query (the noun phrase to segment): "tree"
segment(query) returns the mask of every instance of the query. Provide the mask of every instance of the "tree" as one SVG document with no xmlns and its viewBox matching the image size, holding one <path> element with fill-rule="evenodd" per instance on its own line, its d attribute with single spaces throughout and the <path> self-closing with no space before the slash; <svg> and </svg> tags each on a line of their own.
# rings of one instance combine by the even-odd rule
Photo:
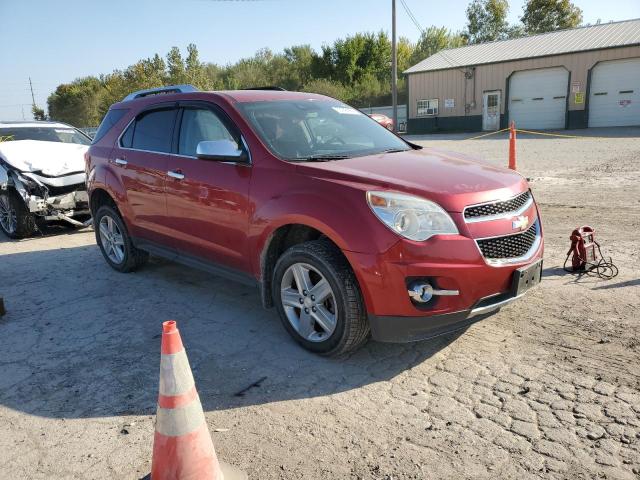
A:
<svg viewBox="0 0 640 480">
<path fill-rule="evenodd" d="M 348 91 L 341 83 L 325 79 L 316 79 L 311 81 L 303 87 L 303 91 L 312 93 L 316 93 L 329 96 L 347 102 L 349 99 Z"/>
<path fill-rule="evenodd" d="M 582 10 L 568 0 L 529 0 L 524 8 L 524 13 L 521 18 L 525 31 L 529 34 L 541 33 L 553 31 L 561 29 L 575 28 L 581 24 L 583 19 Z"/>
<path fill-rule="evenodd" d="M 47 117 L 44 110 L 36 105 L 37 104 L 33 104 L 32 107 L 32 111 L 34 119 L 34 120 L 41 121 L 47 120 Z"/>
<path fill-rule="evenodd" d="M 100 96 L 103 91 L 104 86 L 100 79 L 93 77 L 85 77 L 76 80 L 69 84 L 62 84 L 57 87 L 53 94 L 48 97 L 47 101 L 49 113 L 52 120 L 57 120 L 81 127 L 94 126 L 98 125 L 104 112 L 100 111 Z"/>
<path fill-rule="evenodd" d="M 200 60 L 198 51 L 195 44 L 190 44 L 186 47 L 188 52 L 185 64 L 185 72 L 186 82 L 193 85 L 198 88 L 206 90 L 210 88 L 210 85 L 208 77 L 206 73 L 205 66 Z"/>
<path fill-rule="evenodd" d="M 507 17 L 509 6 L 507 0 L 473 0 L 467 8 L 466 13 L 468 21 L 464 35 L 469 43 L 473 44 L 508 38 L 509 28 Z"/>
<path fill-rule="evenodd" d="M 169 84 L 182 84 L 186 82 L 186 67 L 179 49 L 180 48 L 173 46 L 167 55 L 168 78 Z"/>
<path fill-rule="evenodd" d="M 465 45 L 466 39 L 462 34 L 450 32 L 447 28 L 431 26 L 424 31 L 416 45 L 411 56 L 411 64 L 413 65 L 444 49 L 455 48 Z"/>
</svg>

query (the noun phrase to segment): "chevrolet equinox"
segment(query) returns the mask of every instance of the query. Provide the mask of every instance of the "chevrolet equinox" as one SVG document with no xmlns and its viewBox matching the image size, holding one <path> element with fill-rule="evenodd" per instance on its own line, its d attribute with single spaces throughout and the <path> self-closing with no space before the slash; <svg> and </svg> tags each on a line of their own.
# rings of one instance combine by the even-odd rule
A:
<svg viewBox="0 0 640 480">
<path fill-rule="evenodd" d="M 272 89 L 202 92 L 187 84 L 134 92 L 108 110 L 85 157 L 88 191 L 97 242 L 107 263 L 120 273 L 141 268 L 151 253 L 259 286 L 263 306 L 276 308 L 287 332 L 304 347 L 319 354 L 336 355 L 358 348 L 370 336 L 379 341 L 404 342 L 429 338 L 465 327 L 519 297 L 540 281 L 543 249 L 542 230 L 538 209 L 525 179 L 516 172 L 479 163 L 458 154 L 415 145 L 400 138 L 354 108 L 326 96 Z"/>
</svg>

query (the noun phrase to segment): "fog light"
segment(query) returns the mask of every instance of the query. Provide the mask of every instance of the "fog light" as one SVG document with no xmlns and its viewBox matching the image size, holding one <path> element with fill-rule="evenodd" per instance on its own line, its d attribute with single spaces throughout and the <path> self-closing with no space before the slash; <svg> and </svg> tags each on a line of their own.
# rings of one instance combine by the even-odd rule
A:
<svg viewBox="0 0 640 480">
<path fill-rule="evenodd" d="M 411 284 L 408 289 L 408 294 L 412 300 L 418 303 L 427 303 L 433 296 L 433 287 L 428 283 L 421 281 L 416 281 Z"/>
<path fill-rule="evenodd" d="M 432 285 L 422 279 L 411 283 L 407 290 L 410 297 L 415 303 L 428 303 L 434 296 L 455 296 L 459 295 L 459 290 L 450 290 L 434 289 Z"/>
</svg>

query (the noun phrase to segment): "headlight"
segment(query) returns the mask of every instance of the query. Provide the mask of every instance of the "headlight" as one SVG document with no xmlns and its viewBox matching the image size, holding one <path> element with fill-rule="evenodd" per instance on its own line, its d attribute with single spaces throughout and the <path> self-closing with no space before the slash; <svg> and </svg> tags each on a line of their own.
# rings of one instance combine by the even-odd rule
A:
<svg viewBox="0 0 640 480">
<path fill-rule="evenodd" d="M 411 240 L 423 241 L 435 235 L 448 234 L 459 234 L 458 229 L 447 212 L 436 203 L 411 195 L 390 192 L 368 191 L 367 200 L 373 212 L 385 225 L 398 234 Z"/>
</svg>

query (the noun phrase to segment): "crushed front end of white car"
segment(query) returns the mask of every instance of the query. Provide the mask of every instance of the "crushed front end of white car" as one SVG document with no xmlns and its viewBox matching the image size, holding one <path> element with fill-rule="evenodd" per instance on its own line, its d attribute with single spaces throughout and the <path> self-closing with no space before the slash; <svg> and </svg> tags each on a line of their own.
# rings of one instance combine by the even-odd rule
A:
<svg viewBox="0 0 640 480">
<path fill-rule="evenodd" d="M 85 182 L 84 154 L 89 147 L 80 144 L 33 140 L 0 141 L 0 226 L 5 233 L 14 238 L 24 237 L 33 233 L 42 222 L 53 221 L 62 221 L 78 226 L 85 226 L 91 221 Z"/>
</svg>

